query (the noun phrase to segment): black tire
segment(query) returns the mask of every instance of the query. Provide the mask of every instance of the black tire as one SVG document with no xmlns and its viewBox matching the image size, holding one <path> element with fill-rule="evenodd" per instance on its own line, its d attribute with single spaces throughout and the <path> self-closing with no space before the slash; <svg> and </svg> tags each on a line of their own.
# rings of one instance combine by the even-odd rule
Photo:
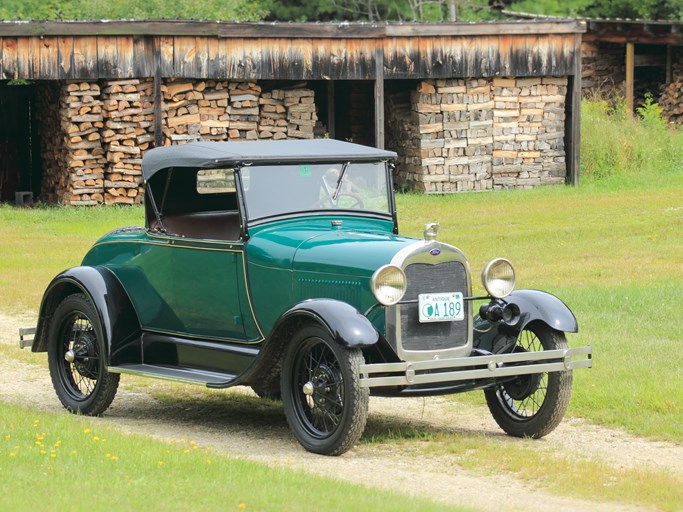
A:
<svg viewBox="0 0 683 512">
<path fill-rule="evenodd" d="M 306 326 L 296 333 L 286 351 L 281 376 L 281 385 L 283 404 L 288 423 L 296 438 L 307 451 L 325 455 L 341 455 L 353 447 L 359 440 L 364 430 L 368 413 L 369 389 L 359 387 L 359 366 L 365 362 L 361 350 L 343 347 L 331 340 L 327 331 L 318 326 Z"/>
<path fill-rule="evenodd" d="M 509 435 L 517 437 L 541 438 L 554 430 L 563 418 L 571 398 L 573 375 L 571 370 L 521 376 L 513 381 L 485 390 L 485 396 L 490 411 L 497 424 Z M 564 333 L 555 330 L 544 324 L 536 323 L 525 327 L 518 337 L 516 351 L 531 351 L 564 349 L 568 347 Z"/>
<path fill-rule="evenodd" d="M 104 412 L 111 404 L 117 391 L 120 375 L 107 372 L 106 353 L 102 327 L 97 312 L 87 297 L 82 294 L 74 294 L 67 297 L 58 305 L 50 322 L 48 345 L 48 362 L 53 386 L 60 401 L 67 410 L 74 413 L 95 416 Z"/>
</svg>

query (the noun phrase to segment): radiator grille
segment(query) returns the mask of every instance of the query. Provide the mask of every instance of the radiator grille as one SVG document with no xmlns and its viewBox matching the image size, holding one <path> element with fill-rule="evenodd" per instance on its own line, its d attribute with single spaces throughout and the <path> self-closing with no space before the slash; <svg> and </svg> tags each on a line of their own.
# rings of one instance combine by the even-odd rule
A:
<svg viewBox="0 0 683 512">
<path fill-rule="evenodd" d="M 417 303 L 401 304 L 400 309 L 401 343 L 404 350 L 418 351 L 423 350 L 428 351 L 450 349 L 466 345 L 468 336 L 468 320 L 470 316 L 470 304 L 468 300 L 464 303 L 465 311 L 465 319 L 461 321 L 447 322 L 419 323 Z M 433 265 L 418 263 L 408 265 L 405 269 L 408 285 L 403 300 L 417 300 L 419 294 L 437 292 L 460 292 L 467 296 L 467 281 L 466 270 L 462 263 L 452 261 Z"/>
</svg>

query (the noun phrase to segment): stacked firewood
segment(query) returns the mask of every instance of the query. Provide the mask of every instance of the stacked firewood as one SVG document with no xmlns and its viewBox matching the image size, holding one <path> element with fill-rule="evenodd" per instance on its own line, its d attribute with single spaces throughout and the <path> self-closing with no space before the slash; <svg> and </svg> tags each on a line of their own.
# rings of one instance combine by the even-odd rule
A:
<svg viewBox="0 0 683 512">
<path fill-rule="evenodd" d="M 386 147 L 394 149 L 398 155 L 398 162 L 395 180 L 396 186 L 400 188 L 417 188 L 416 183 L 417 176 L 414 171 L 419 169 L 419 164 L 421 156 L 420 139 L 414 136 L 415 130 L 418 123 L 417 116 L 412 110 L 411 91 L 397 86 L 395 90 L 390 89 L 386 91 L 385 125 L 386 133 Z"/>
<path fill-rule="evenodd" d="M 229 83 L 230 95 L 230 126 L 228 134 L 231 140 L 237 139 L 256 140 L 258 136 L 259 110 L 259 97 L 261 93 L 261 87 L 255 83 L 251 82 L 246 82 L 234 83 Z"/>
<path fill-rule="evenodd" d="M 397 184 L 406 184 L 421 191 L 441 193 L 502 188 L 523 188 L 563 182 L 566 171 L 564 144 L 565 102 L 567 91 L 567 78 L 538 78 L 453 79 L 421 82 L 410 94 L 410 112 L 405 108 L 406 96 L 402 93 L 388 95 L 388 101 L 397 104 L 387 121 L 395 128 L 387 131 L 399 154 Z M 396 132 L 403 128 L 410 136 L 398 136 Z"/>
<path fill-rule="evenodd" d="M 37 85 L 36 102 L 36 111 L 43 113 L 39 118 L 40 122 L 41 152 L 41 159 L 43 163 L 43 177 L 41 189 L 41 199 L 48 203 L 57 203 L 62 201 L 70 184 L 70 174 L 63 171 L 66 167 L 64 163 L 65 154 L 63 142 L 64 137 L 61 131 L 59 108 L 59 103 L 53 100 L 60 97 L 61 87 L 55 82 L 45 81 Z"/>
<path fill-rule="evenodd" d="M 673 65 L 672 81 L 663 88 L 658 102 L 663 109 L 663 115 L 669 122 L 677 124 L 683 123 L 683 53 Z"/>
<path fill-rule="evenodd" d="M 163 132 L 165 136 L 164 145 L 180 144 L 200 140 L 201 134 L 201 118 L 198 101 L 204 98 L 203 92 L 206 87 L 206 82 L 178 81 L 171 81 L 167 84 L 161 86 L 164 101 L 163 108 L 164 125 Z M 221 108 L 225 110 L 226 106 Z"/>
<path fill-rule="evenodd" d="M 312 139 L 314 134 L 314 129 L 317 119 L 314 94 L 314 91 L 304 88 L 296 88 L 284 91 L 284 103 L 287 113 L 286 119 L 288 124 L 287 135 L 288 138 L 306 139 Z"/>
<path fill-rule="evenodd" d="M 105 146 L 107 162 L 104 179 L 105 195 L 105 204 L 123 203 L 128 204 L 140 203 L 142 196 L 142 183 L 141 156 L 153 140 L 154 115 L 153 96 L 153 82 L 132 79 L 108 82 L 102 91 L 105 125 L 102 135 Z"/>
<path fill-rule="evenodd" d="M 259 113 L 258 137 L 261 139 L 285 139 L 287 136 L 287 110 L 284 105 L 285 91 L 276 89 L 269 92 L 264 92 L 259 99 L 260 112 Z"/>
<path fill-rule="evenodd" d="M 64 136 L 64 161 L 69 174 L 68 184 L 61 201 L 73 205 L 94 205 L 104 201 L 104 168 L 107 161 L 102 147 L 100 131 L 103 127 L 103 116 L 99 85 L 95 83 L 81 82 L 70 82 L 63 86 L 60 97 L 60 107 L 61 129 Z"/>
<path fill-rule="evenodd" d="M 206 82 L 202 81 L 195 83 L 192 92 L 189 96 L 189 101 L 197 101 L 199 117 L 199 134 L 202 140 L 222 141 L 227 139 L 230 122 L 229 91 L 227 82 L 223 81 L 213 81 L 211 80 Z M 190 110 L 194 112 L 195 108 L 190 105 Z"/>
</svg>

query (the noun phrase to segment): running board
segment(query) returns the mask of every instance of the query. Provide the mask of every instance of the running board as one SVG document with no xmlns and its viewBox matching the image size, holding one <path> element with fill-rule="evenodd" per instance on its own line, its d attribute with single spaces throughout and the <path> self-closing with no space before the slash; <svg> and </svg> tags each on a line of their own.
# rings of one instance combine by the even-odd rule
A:
<svg viewBox="0 0 683 512">
<path fill-rule="evenodd" d="M 193 369 L 191 370 L 160 366 L 140 364 L 126 364 L 114 367 L 108 367 L 109 373 L 116 373 L 129 374 L 154 378 L 192 384 L 202 385 L 213 388 L 218 387 L 228 387 L 236 376 L 232 374 Z"/>
</svg>

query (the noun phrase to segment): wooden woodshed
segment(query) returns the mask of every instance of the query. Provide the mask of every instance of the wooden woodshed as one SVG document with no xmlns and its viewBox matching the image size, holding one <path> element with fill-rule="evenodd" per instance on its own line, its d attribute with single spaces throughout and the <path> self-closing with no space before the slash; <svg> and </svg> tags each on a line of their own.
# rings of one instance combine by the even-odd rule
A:
<svg viewBox="0 0 683 512">
<path fill-rule="evenodd" d="M 99 21 L 95 22 L 0 22 L 0 177 L 1 200 L 23 200 L 28 192 L 45 200 L 70 204 L 137 203 L 141 198 L 139 163 L 146 148 L 202 139 L 216 140 L 332 137 L 395 150 L 399 155 L 396 184 L 436 193 L 534 186 L 549 183 L 578 183 L 581 73 L 581 40 L 586 24 L 572 21 L 418 24 L 239 23 L 174 21 Z"/>
</svg>

